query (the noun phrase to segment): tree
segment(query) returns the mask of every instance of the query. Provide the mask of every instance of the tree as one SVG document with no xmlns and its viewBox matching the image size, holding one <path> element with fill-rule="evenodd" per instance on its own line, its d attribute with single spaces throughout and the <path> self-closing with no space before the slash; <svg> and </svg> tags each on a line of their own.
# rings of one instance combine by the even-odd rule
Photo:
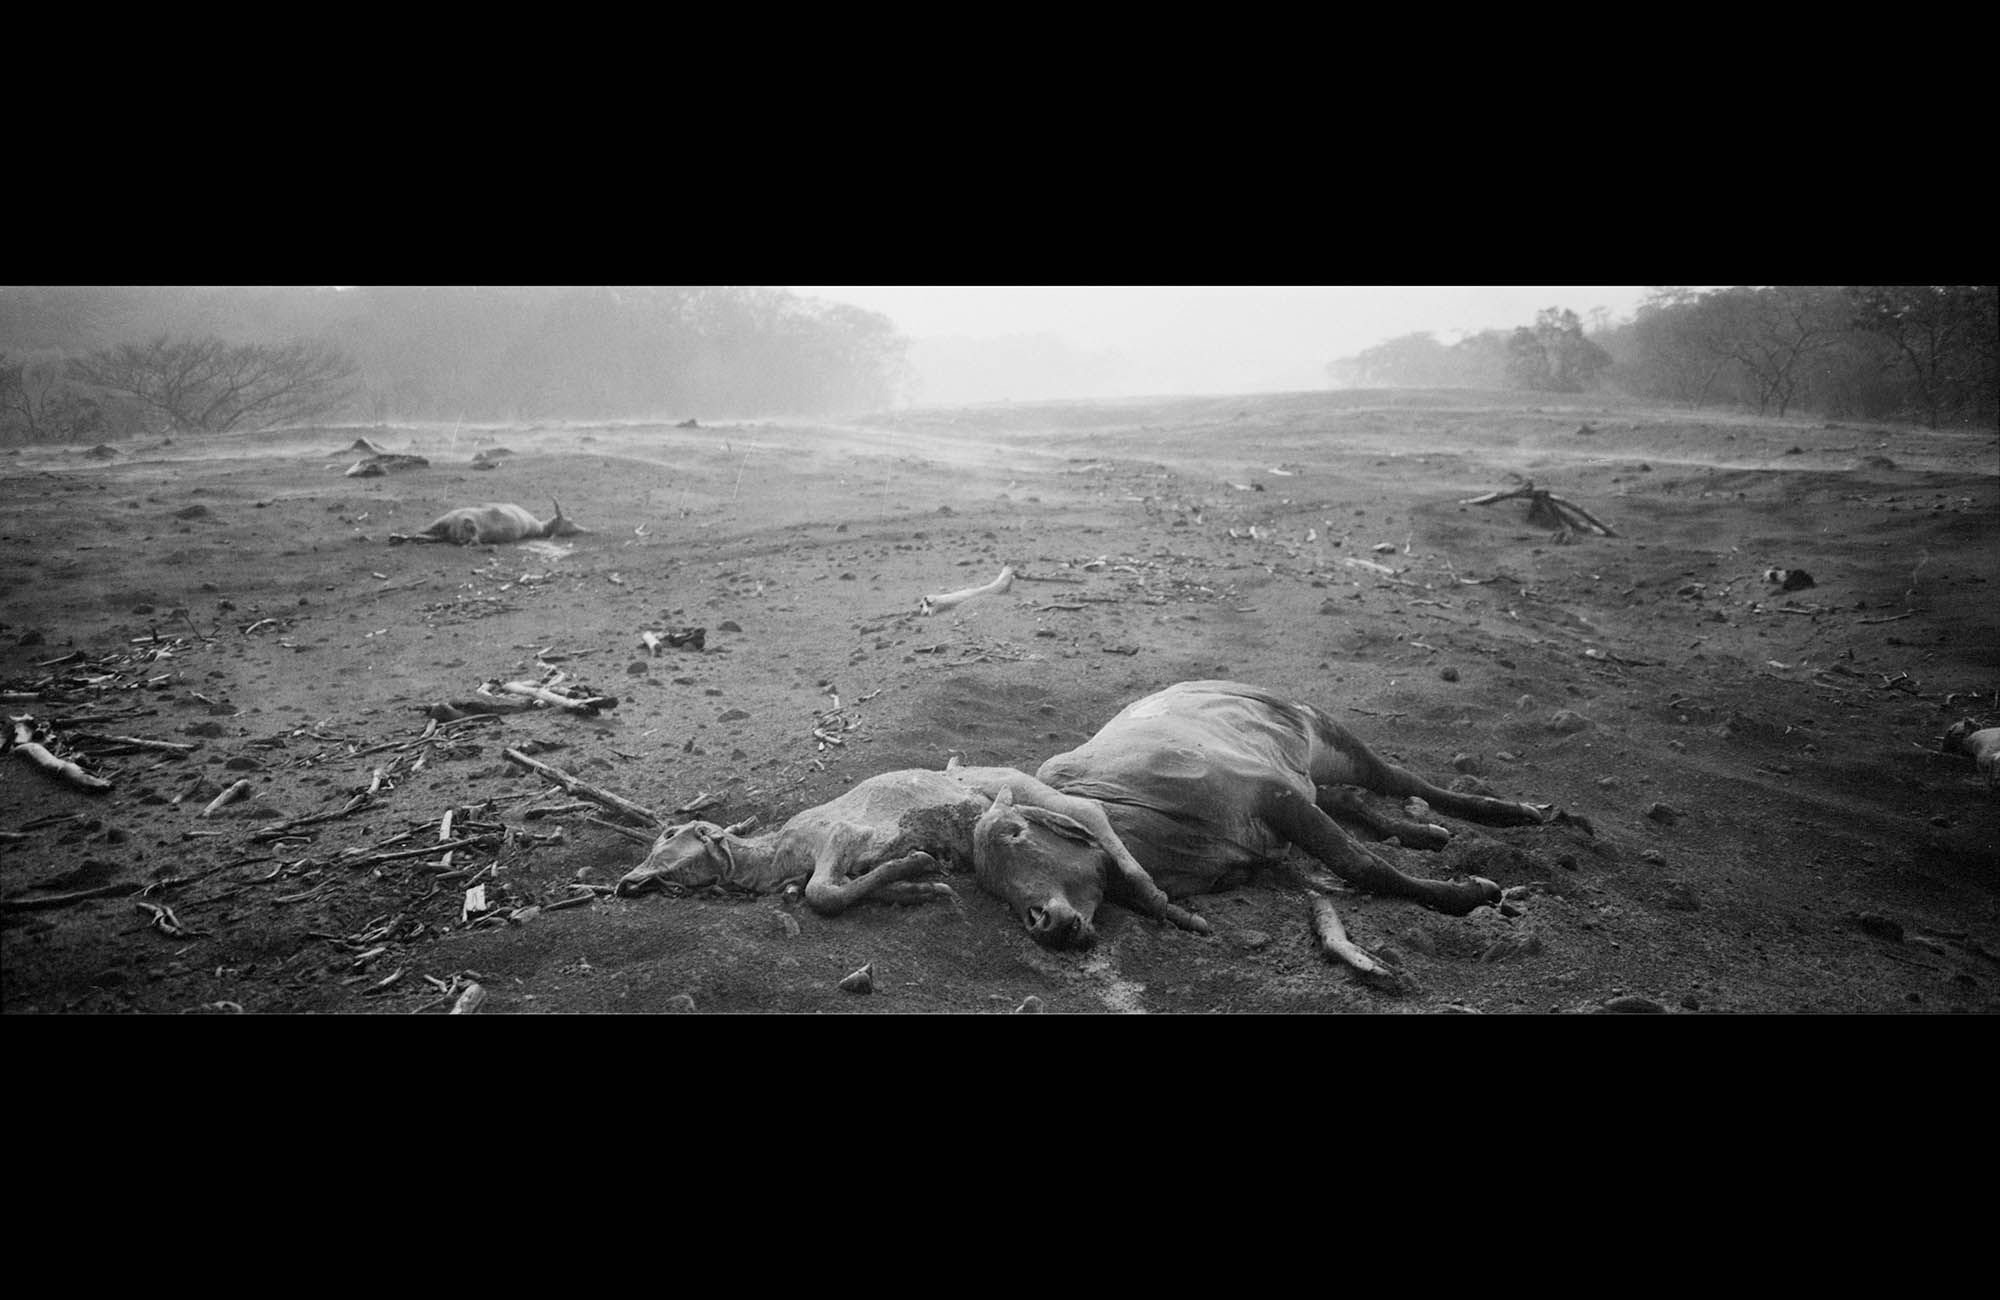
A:
<svg viewBox="0 0 2000 1300">
<path fill-rule="evenodd" d="M 1702 343 L 1715 355 L 1733 363 L 1750 387 L 1760 415 L 1768 413 L 1774 404 L 1781 419 L 1800 392 L 1806 361 L 1832 344 L 1846 321 L 1835 311 L 1831 291 L 1816 287 L 1777 286 L 1769 287 L 1735 287 L 1705 298 Z"/>
<path fill-rule="evenodd" d="M 1711 398 L 1732 362 L 1705 342 L 1703 335 L 1709 324 L 1705 308 L 1706 296 L 1683 288 L 1659 287 L 1641 303 L 1630 328 L 1632 359 L 1621 378 L 1633 393 L 1696 406 Z"/>
<path fill-rule="evenodd" d="M 1912 385 L 1913 395 L 1930 428 L 1938 428 L 1941 416 L 1969 410 L 1982 414 L 1991 410 L 1995 383 L 1996 336 L 2000 336 L 2000 290 L 1994 286 L 1883 286 L 1849 288 L 1855 327 L 1883 335 L 1895 348 L 1899 367 Z"/>
<path fill-rule="evenodd" d="M 1550 307 L 1539 312 L 1533 327 L 1518 327 L 1508 341 L 1508 376 L 1515 385 L 1537 391 L 1582 392 L 1611 361 L 1600 346 L 1585 338 L 1580 320 L 1574 311 Z"/>
<path fill-rule="evenodd" d="M 339 407 L 353 395 L 356 366 L 342 351 L 322 343 L 302 340 L 284 344 L 231 345 L 216 337 L 177 339 L 162 335 L 145 345 L 124 344 L 68 362 L 68 375 L 75 382 L 130 397 L 176 431 L 223 432 L 239 428 L 255 430 L 316 419 Z"/>
<path fill-rule="evenodd" d="M 63 382 L 61 361 L 50 358 L 27 358 L 16 360 L 0 351 L 0 429 L 12 440 L 36 441 L 77 438 L 96 434 L 103 426 L 103 412 L 96 402 L 70 388 Z"/>
</svg>

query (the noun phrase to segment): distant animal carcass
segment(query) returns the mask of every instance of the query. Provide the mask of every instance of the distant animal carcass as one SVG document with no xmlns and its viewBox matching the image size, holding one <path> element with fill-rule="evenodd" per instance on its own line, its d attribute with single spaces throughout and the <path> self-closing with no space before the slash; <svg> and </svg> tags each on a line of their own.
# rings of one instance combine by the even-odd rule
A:
<svg viewBox="0 0 2000 1300">
<path fill-rule="evenodd" d="M 518 505 L 497 503 L 458 508 L 448 512 L 415 535 L 390 534 L 390 545 L 406 542 L 447 542 L 459 545 L 486 545 L 510 543 L 533 539 L 573 536 L 587 531 L 564 515 L 560 503 L 552 499 L 556 514 L 545 522 Z"/>
</svg>

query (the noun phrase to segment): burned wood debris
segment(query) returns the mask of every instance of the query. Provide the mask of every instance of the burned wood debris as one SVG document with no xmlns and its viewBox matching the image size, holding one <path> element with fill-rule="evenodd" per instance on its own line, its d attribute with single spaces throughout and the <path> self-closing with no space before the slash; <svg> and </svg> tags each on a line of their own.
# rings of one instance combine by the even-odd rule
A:
<svg viewBox="0 0 2000 1300">
<path fill-rule="evenodd" d="M 1525 499 L 1529 502 L 1526 517 L 1529 523 L 1558 529 L 1560 537 L 1565 540 L 1573 533 L 1587 530 L 1606 537 L 1619 537 L 1618 533 L 1577 504 L 1536 486 L 1529 478 L 1514 488 L 1460 500 L 1460 505 L 1486 505 L 1512 499 Z"/>
</svg>

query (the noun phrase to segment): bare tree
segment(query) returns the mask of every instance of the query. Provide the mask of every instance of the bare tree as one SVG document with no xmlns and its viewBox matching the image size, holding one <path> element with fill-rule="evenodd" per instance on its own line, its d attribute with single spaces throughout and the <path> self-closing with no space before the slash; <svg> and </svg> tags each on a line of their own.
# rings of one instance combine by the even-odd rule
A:
<svg viewBox="0 0 2000 1300">
<path fill-rule="evenodd" d="M 278 345 L 231 345 L 219 338 L 176 339 L 163 335 L 144 345 L 123 344 L 68 363 L 71 380 L 130 397 L 176 430 L 220 432 L 241 428 L 258 429 L 316 419 L 339 407 L 353 395 L 356 365 L 341 351 L 323 343 L 302 340 Z"/>
<path fill-rule="evenodd" d="M 35 441 L 77 438 L 94 434 L 102 427 L 103 414 L 97 403 L 70 388 L 63 380 L 60 359 L 36 358 L 14 359 L 0 352 L 0 428 L 12 439 Z"/>
<path fill-rule="evenodd" d="M 1885 336 L 1892 343 L 1930 428 L 1938 428 L 1942 414 L 1968 409 L 1978 411 L 1990 401 L 1994 383 L 1996 340 L 2000 335 L 2000 290 L 1993 286 L 1874 286 L 1849 289 L 1857 327 Z"/>
<path fill-rule="evenodd" d="M 1833 343 L 1846 324 L 1834 310 L 1833 293 L 1812 286 L 1736 287 L 1704 299 L 1704 319 L 1710 327 L 1702 331 L 1703 343 L 1715 354 L 1736 364 L 1752 386 L 1759 415 L 1766 414 L 1774 404 L 1780 418 L 1800 393 L 1804 362 Z"/>
</svg>

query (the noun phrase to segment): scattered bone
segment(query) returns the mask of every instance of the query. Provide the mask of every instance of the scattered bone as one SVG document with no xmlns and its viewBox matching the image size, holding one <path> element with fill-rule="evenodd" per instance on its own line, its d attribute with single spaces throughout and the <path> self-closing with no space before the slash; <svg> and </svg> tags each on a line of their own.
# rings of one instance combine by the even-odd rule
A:
<svg viewBox="0 0 2000 1300">
<path fill-rule="evenodd" d="M 927 616 L 939 610 L 951 608 L 979 596 L 1002 594 L 1010 589 L 1015 576 L 1014 568 L 1010 565 L 1002 568 L 999 574 L 993 581 L 981 586 L 967 588 L 934 596 L 924 596 L 920 604 L 920 614 Z"/>
<path fill-rule="evenodd" d="M 1312 900 L 1312 929 L 1315 938 L 1324 953 L 1348 965 L 1369 985 L 1386 990 L 1403 990 L 1413 986 L 1409 977 L 1376 961 L 1349 939 L 1330 899 L 1317 893 Z"/>
<path fill-rule="evenodd" d="M 690 646 L 697 651 L 705 650 L 706 627 L 690 627 L 661 633 L 646 631 L 641 633 L 642 641 L 653 655 L 657 656 L 661 645 L 672 647 Z"/>
<path fill-rule="evenodd" d="M 224 790 L 209 803 L 198 816 L 202 818 L 208 818 L 224 807 L 248 796 L 253 786 L 249 778 L 240 779 Z"/>
<path fill-rule="evenodd" d="M 475 982 L 468 986 L 454 1004 L 449 1014 L 456 1015 L 477 1013 L 487 998 L 486 989 L 480 984 Z"/>
<path fill-rule="evenodd" d="M 500 689 L 508 693 L 528 697 L 551 707 L 592 716 L 604 709 L 617 707 L 619 700 L 615 697 L 606 696 L 574 697 L 566 696 L 533 683 L 521 681 L 512 681 L 501 684 Z"/>
<path fill-rule="evenodd" d="M 89 774 L 72 761 L 59 758 L 34 739 L 34 726 L 32 717 L 23 715 L 10 718 L 13 725 L 12 748 L 28 762 L 85 790 L 101 791 L 110 789 L 112 784 L 109 780 Z"/>
</svg>

